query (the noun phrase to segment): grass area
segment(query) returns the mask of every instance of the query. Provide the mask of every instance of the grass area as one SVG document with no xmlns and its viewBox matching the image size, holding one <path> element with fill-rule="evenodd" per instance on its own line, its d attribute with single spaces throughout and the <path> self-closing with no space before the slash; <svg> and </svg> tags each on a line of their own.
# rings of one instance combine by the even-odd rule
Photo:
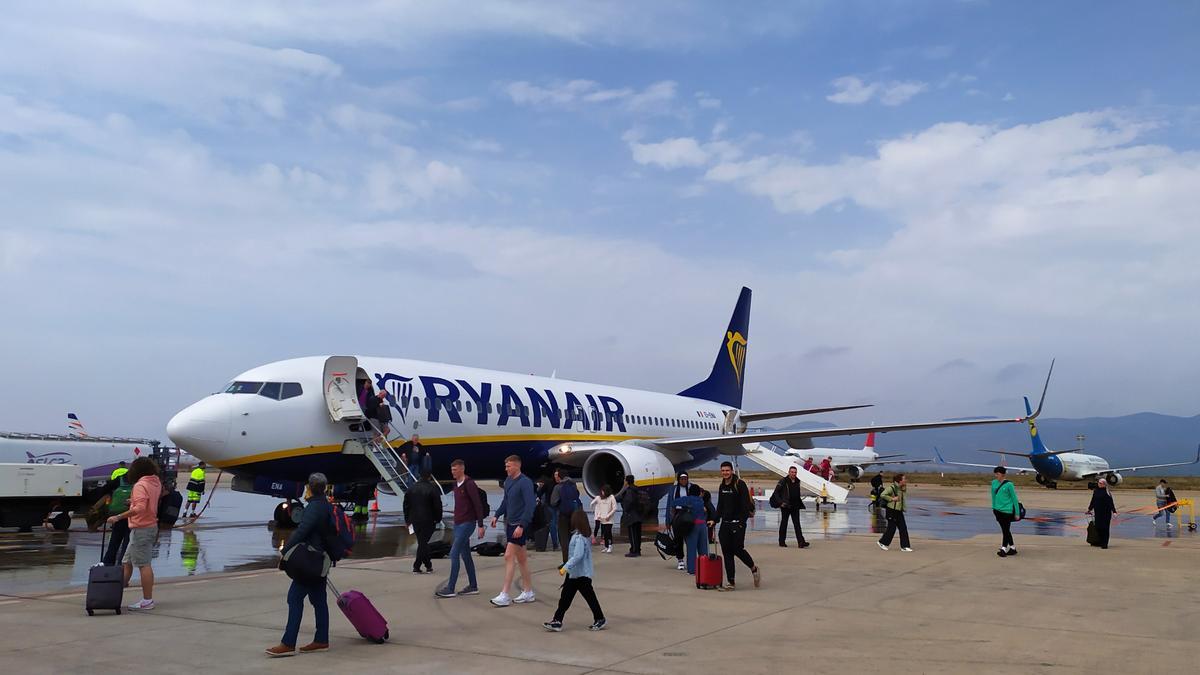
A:
<svg viewBox="0 0 1200 675">
<path fill-rule="evenodd" d="M 952 486 L 981 486 L 990 484 L 993 477 L 991 473 L 950 472 L 943 474 L 936 472 L 906 472 L 910 482 L 916 484 Z M 1130 490 L 1153 489 L 1164 476 L 1137 475 L 1138 476 L 1125 476 L 1116 490 Z M 1200 476 L 1165 476 L 1171 486 L 1177 490 L 1200 490 Z M 778 480 L 778 475 L 765 471 L 743 471 L 741 474 L 744 479 L 765 481 L 770 480 Z M 1020 476 L 1011 473 L 1008 478 L 1018 487 L 1039 487 L 1031 475 Z M 696 481 L 705 482 L 719 480 L 719 472 L 692 472 L 688 474 Z M 1060 481 L 1058 490 L 1087 490 L 1087 483 Z M 884 471 L 884 477 L 889 480 L 893 473 Z"/>
</svg>

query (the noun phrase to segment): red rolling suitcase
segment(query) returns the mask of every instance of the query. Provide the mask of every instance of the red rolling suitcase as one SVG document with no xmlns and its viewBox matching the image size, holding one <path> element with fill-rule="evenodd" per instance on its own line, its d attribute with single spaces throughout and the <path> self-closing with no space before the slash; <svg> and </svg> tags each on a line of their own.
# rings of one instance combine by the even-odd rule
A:
<svg viewBox="0 0 1200 675">
<path fill-rule="evenodd" d="M 384 643 L 389 637 L 389 633 L 386 620 L 377 610 L 366 596 L 356 590 L 351 590 L 341 594 L 327 577 L 327 583 L 336 596 L 336 604 L 362 637 L 378 644 Z"/>
<path fill-rule="evenodd" d="M 723 560 L 719 553 L 710 553 L 703 556 L 698 556 L 696 563 L 696 587 L 700 589 L 716 589 L 721 587 L 723 582 Z"/>
</svg>

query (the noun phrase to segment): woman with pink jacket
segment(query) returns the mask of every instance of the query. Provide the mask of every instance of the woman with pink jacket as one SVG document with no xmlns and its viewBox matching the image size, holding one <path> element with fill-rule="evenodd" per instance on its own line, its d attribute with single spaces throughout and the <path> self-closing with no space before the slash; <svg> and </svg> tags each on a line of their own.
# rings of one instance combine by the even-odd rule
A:
<svg viewBox="0 0 1200 675">
<path fill-rule="evenodd" d="M 124 582 L 127 587 L 131 579 L 134 565 L 138 567 L 143 596 L 142 600 L 129 606 L 130 610 L 149 610 L 154 608 L 153 592 L 154 576 L 151 564 L 153 548 L 158 532 L 157 514 L 162 485 L 158 477 L 159 468 L 155 461 L 147 457 L 139 457 L 133 461 L 125 478 L 133 485 L 128 510 L 110 517 L 108 523 L 113 524 L 122 519 L 127 519 L 130 531 L 128 548 L 123 559 Z"/>
</svg>

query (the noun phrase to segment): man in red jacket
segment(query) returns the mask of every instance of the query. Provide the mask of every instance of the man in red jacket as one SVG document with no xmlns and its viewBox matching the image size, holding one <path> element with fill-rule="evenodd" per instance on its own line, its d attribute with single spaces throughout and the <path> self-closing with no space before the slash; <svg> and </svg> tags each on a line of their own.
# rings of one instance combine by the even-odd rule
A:
<svg viewBox="0 0 1200 675">
<path fill-rule="evenodd" d="M 480 491 L 475 482 L 465 472 L 465 461 L 456 458 L 451 464 L 451 473 L 455 483 L 453 490 L 454 500 L 454 537 L 450 553 L 451 565 L 450 575 L 446 585 L 434 592 L 437 597 L 448 598 L 460 595 L 476 595 L 479 591 L 469 543 L 471 535 L 477 528 L 478 537 L 482 539 L 484 535 L 484 519 L 488 510 L 482 501 Z M 468 585 L 461 591 L 455 591 L 459 571 L 460 561 L 465 566 L 468 578 Z"/>
</svg>

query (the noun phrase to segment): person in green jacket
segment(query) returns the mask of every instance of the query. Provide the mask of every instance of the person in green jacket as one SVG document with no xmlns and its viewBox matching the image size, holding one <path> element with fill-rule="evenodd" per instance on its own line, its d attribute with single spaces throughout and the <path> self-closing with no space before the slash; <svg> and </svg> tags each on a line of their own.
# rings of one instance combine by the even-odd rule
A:
<svg viewBox="0 0 1200 675">
<path fill-rule="evenodd" d="M 882 550 L 887 550 L 898 529 L 900 536 L 901 550 L 905 552 L 912 552 L 904 514 L 906 507 L 906 491 L 907 481 L 904 473 L 896 473 L 891 485 L 884 489 L 881 498 L 884 505 L 887 522 L 887 526 L 882 538 L 876 542 Z"/>
<path fill-rule="evenodd" d="M 991 483 L 992 508 L 996 519 L 1000 526 L 1002 533 L 1002 544 L 996 555 L 1004 557 L 1017 554 L 1010 528 L 1012 523 L 1019 518 L 1019 503 L 1016 491 L 1012 482 L 1006 479 L 1006 467 L 997 465 L 994 469 L 994 479 Z"/>
</svg>

